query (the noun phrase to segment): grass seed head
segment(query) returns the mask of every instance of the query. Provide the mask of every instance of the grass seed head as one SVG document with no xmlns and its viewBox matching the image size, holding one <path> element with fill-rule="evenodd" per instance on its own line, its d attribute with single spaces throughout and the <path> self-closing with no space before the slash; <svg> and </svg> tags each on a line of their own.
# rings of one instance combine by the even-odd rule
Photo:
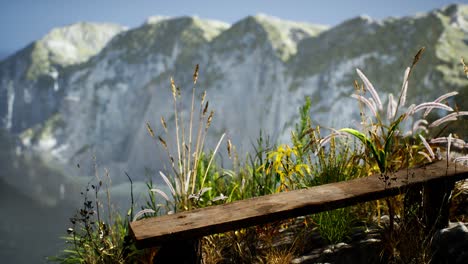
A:
<svg viewBox="0 0 468 264">
<path fill-rule="evenodd" d="M 161 143 L 166 150 L 167 148 L 167 143 L 166 142 L 162 137 L 158 136 L 158 138 Z"/>
<path fill-rule="evenodd" d="M 425 47 L 422 47 L 417 53 L 414 57 L 413 60 L 411 68 L 412 68 L 418 63 L 421 58 L 421 57 L 425 50 Z"/>
<path fill-rule="evenodd" d="M 372 84 L 364 74 L 363 72 L 358 69 L 355 70 L 363 82 L 367 91 L 369 91 L 369 92 L 374 100 L 379 111 L 383 109 L 381 100 L 377 92 Z"/>
<path fill-rule="evenodd" d="M 170 82 L 171 80 L 171 88 L 172 94 L 175 100 L 177 92 L 177 87 L 176 89 L 175 83 L 172 77 L 171 76 Z"/>
<path fill-rule="evenodd" d="M 149 133 L 152 138 L 156 137 L 155 136 L 154 132 L 149 123 L 150 122 L 146 122 L 146 126 Z"/>
<path fill-rule="evenodd" d="M 206 102 L 202 115 L 203 113 L 203 117 L 207 112 L 209 104 L 209 101 Z"/>
<path fill-rule="evenodd" d="M 227 149 L 229 157 L 230 158 L 232 158 L 232 152 L 231 154 L 232 148 L 232 143 L 230 139 L 228 139 L 227 142 Z"/>
<path fill-rule="evenodd" d="M 199 68 L 199 64 L 196 64 L 195 70 L 193 76 L 193 81 L 195 85 L 196 83 L 198 78 Z"/>
<path fill-rule="evenodd" d="M 213 109 L 210 113 L 210 114 L 207 120 L 207 128 L 209 128 L 211 124 L 214 114 L 214 113 Z"/>
<path fill-rule="evenodd" d="M 206 96 L 206 91 L 205 89 L 202 95 L 201 99 L 202 105 L 205 100 Z"/>
<path fill-rule="evenodd" d="M 463 70 L 467 77 L 468 79 L 468 67 L 465 63 L 463 56 L 461 59 L 461 62 L 463 66 Z"/>
<path fill-rule="evenodd" d="M 167 130 L 167 125 L 165 121 L 164 117 L 160 117 L 162 118 L 160 120 L 162 125 L 165 130 L 166 132 Z"/>
</svg>

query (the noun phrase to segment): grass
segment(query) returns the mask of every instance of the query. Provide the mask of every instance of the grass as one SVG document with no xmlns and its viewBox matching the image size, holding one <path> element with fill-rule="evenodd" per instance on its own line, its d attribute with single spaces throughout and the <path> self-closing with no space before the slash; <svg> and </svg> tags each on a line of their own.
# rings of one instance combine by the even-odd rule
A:
<svg viewBox="0 0 468 264">
<path fill-rule="evenodd" d="M 151 250 L 137 250 L 135 246 L 128 235 L 130 218 L 124 218 L 115 211 L 112 207 L 110 194 L 109 190 L 110 186 L 110 179 L 107 173 L 103 179 L 97 176 L 94 182 L 89 182 L 85 189 L 81 194 L 83 197 L 82 207 L 78 209 L 76 214 L 70 219 L 71 227 L 67 229 L 67 234 L 64 238 L 66 242 L 69 246 L 59 255 L 54 257 L 50 257 L 49 261 L 64 263 L 134 263 L 141 262 L 146 258 L 150 259 Z M 102 199 L 102 192 L 104 191 L 105 200 Z"/>
<path fill-rule="evenodd" d="M 307 97 L 299 112 L 299 119 L 291 134 L 291 144 L 273 145 L 264 133 L 260 134 L 253 148 L 254 152 L 241 158 L 229 139 L 223 134 L 218 138 L 211 150 L 205 150 L 209 129 L 215 115 L 209 108 L 206 92 L 197 92 L 198 64 L 195 69 L 189 111 L 182 111 L 181 90 L 171 78 L 174 117 L 169 124 L 164 117 L 160 118 L 162 133 L 158 135 L 150 123 L 146 123 L 149 136 L 160 145 L 167 154 L 170 170 L 158 172 L 165 186 L 156 186 L 150 177 L 148 181 L 148 200 L 139 212 L 133 213 L 134 206 L 133 202 L 126 218 L 115 217 L 110 206 L 106 209 L 108 218 L 104 220 L 100 212 L 103 208 L 97 193 L 102 189 L 102 181 L 85 189 L 83 207 L 71 221 L 73 225 L 67 238 L 71 246 L 63 252 L 62 256 L 52 260 L 64 263 L 82 262 L 87 263 L 106 263 L 143 262 L 150 261 L 156 253 L 155 249 L 137 250 L 128 236 L 128 223 L 142 218 L 174 213 L 259 196 L 352 179 L 378 173 L 386 186 L 391 185 L 393 172 L 437 159 L 435 145 L 446 145 L 447 154 L 452 148 L 466 149 L 468 145 L 456 135 L 440 136 L 448 125 L 468 114 L 448 106 L 446 100 L 457 93 L 448 93 L 430 102 L 407 106 L 406 97 L 410 75 L 425 49 L 421 49 L 415 56 L 411 65 L 405 71 L 400 93 L 396 99 L 393 95 L 388 95 L 387 108 L 383 106 L 382 99 L 362 71 L 356 70 L 363 84 L 355 82 L 356 94 L 352 96 L 358 101 L 362 119 L 359 127 L 336 129 L 319 127 L 312 124 L 310 116 L 311 101 Z M 406 195 L 320 213 L 302 218 L 292 219 L 205 237 L 201 240 L 202 246 L 202 257 L 205 263 L 288 263 L 305 249 L 310 234 L 317 232 L 328 245 L 348 241 L 357 228 L 375 225 L 380 226 L 382 242 L 382 257 L 393 263 L 429 263 L 432 256 L 429 250 L 432 239 L 431 234 L 425 233 L 424 219 L 419 215 L 422 204 L 421 190 L 414 190 Z M 229 169 L 223 168 L 217 158 L 224 142 L 232 165 Z M 450 113 L 435 120 L 426 120 L 433 109 Z M 426 140 L 434 128 L 438 128 L 438 136 Z M 379 222 L 383 214 L 388 215 L 388 223 Z M 95 194 L 94 200 L 87 195 L 90 190 Z M 463 162 L 467 156 L 455 158 Z M 325 136 L 321 136 L 324 130 L 330 132 Z M 408 250 L 416 245 L 418 250 Z"/>
<path fill-rule="evenodd" d="M 214 116 L 214 111 L 209 110 L 209 102 L 205 101 L 206 97 L 206 90 L 201 95 L 198 107 L 198 116 L 196 116 L 195 110 L 196 84 L 198 77 L 198 64 L 193 75 L 193 83 L 190 112 L 188 117 L 184 116 L 181 107 L 180 98 L 181 94 L 180 89 L 171 78 L 171 88 L 173 97 L 174 115 L 175 138 L 172 143 L 162 136 L 156 136 L 150 124 L 147 122 L 147 128 L 150 135 L 153 139 L 158 140 L 160 144 L 166 152 L 171 166 L 171 176 L 168 177 L 164 172 L 158 172 L 170 191 L 169 195 L 159 188 L 153 188 L 149 190 L 158 193 L 166 200 L 166 212 L 175 212 L 197 208 L 206 201 L 205 194 L 210 194 L 214 199 L 212 184 L 216 182 L 217 173 L 213 173 L 212 166 L 215 156 L 226 134 L 222 134 L 213 152 L 208 156 L 204 150 L 207 132 L 210 126 Z M 165 136 L 170 136 L 168 132 L 168 125 L 163 117 L 160 118 Z M 170 153 L 175 147 L 175 154 Z"/>
</svg>

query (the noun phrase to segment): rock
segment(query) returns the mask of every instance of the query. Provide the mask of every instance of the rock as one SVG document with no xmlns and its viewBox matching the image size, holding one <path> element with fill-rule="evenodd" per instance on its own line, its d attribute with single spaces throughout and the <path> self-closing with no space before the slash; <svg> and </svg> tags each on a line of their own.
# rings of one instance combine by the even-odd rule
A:
<svg viewBox="0 0 468 264">
<path fill-rule="evenodd" d="M 365 232 L 361 231 L 360 233 L 353 234 L 353 241 L 346 243 L 339 243 L 335 245 L 329 245 L 324 247 L 313 249 L 310 252 L 292 260 L 291 263 L 299 264 L 326 263 L 381 263 L 380 254 L 381 250 L 380 241 L 378 237 L 378 230 L 375 229 L 369 232 Z"/>
<path fill-rule="evenodd" d="M 310 249 L 309 252 L 293 259 L 291 263 L 299 264 L 326 263 L 345 263 L 349 264 L 374 263 L 388 263 L 387 258 L 383 254 L 383 248 L 380 231 L 374 228 L 373 231 L 366 233 L 361 231 L 361 235 L 357 233 L 353 235 L 354 239 L 348 243 L 343 243 Z M 468 223 L 457 222 L 457 223 L 451 222 L 448 227 L 437 231 L 432 242 L 432 252 L 431 263 L 443 263 L 457 264 L 465 263 L 468 258 Z"/>
<path fill-rule="evenodd" d="M 433 263 L 442 263 L 459 264 L 466 263 L 468 256 L 468 232 L 467 223 L 458 222 L 456 223 L 450 223 L 448 227 L 441 230 L 437 232 L 434 238 L 433 245 L 435 252 Z"/>
</svg>

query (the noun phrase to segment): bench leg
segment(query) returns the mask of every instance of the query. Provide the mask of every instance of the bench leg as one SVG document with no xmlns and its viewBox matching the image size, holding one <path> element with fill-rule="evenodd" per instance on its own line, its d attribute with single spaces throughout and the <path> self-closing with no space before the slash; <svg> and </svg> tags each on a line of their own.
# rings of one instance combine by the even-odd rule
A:
<svg viewBox="0 0 468 264">
<path fill-rule="evenodd" d="M 413 187 L 409 188 L 405 195 L 404 199 L 405 217 L 411 218 L 414 217 L 421 218 L 422 213 L 422 209 L 421 209 L 423 202 L 423 187 L 421 186 L 415 186 L 417 187 Z"/>
<path fill-rule="evenodd" d="M 199 239 L 195 240 L 173 241 L 164 244 L 160 248 L 153 260 L 153 263 L 162 264 L 170 263 L 193 264 L 200 264 L 202 255 L 201 254 L 201 243 Z"/>
<path fill-rule="evenodd" d="M 445 180 L 445 181 L 432 182 L 425 185 L 424 187 L 423 214 L 423 218 L 426 228 L 426 232 L 431 232 L 427 234 L 433 234 L 436 230 L 444 228 L 448 226 L 449 218 L 449 209 L 451 194 L 454 187 L 454 181 Z"/>
<path fill-rule="evenodd" d="M 422 202 L 423 198 L 422 191 L 423 190 L 422 186 L 418 186 L 409 188 L 404 197 L 404 214 L 403 219 L 407 225 L 414 227 L 418 226 L 418 223 L 422 216 Z"/>
</svg>

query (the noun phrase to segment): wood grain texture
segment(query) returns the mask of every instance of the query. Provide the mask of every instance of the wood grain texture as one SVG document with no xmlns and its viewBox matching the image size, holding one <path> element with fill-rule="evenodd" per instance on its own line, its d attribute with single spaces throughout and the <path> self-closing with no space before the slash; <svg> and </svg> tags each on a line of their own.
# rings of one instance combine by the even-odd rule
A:
<svg viewBox="0 0 468 264">
<path fill-rule="evenodd" d="M 388 185 L 383 182 L 380 175 L 375 175 L 343 182 L 334 183 L 293 191 L 286 192 L 243 200 L 221 205 L 198 209 L 175 214 L 145 219 L 130 223 L 130 228 L 138 247 L 150 247 L 162 244 L 164 242 L 199 238 L 205 235 L 214 234 L 299 216 L 317 213 L 399 194 L 405 192 L 408 188 L 429 183 L 434 183 L 448 181 L 453 182 L 468 178 L 468 167 L 452 164 L 447 165 L 447 161 L 439 161 L 422 167 L 400 171 L 388 176 L 392 178 Z"/>
</svg>

